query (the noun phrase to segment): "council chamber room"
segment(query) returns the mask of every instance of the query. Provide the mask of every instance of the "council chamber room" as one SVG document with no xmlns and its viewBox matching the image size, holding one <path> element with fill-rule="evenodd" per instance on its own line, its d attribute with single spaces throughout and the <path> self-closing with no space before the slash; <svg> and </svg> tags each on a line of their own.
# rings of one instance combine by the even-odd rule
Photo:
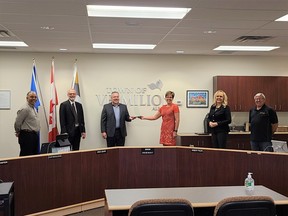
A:
<svg viewBox="0 0 288 216">
<path fill-rule="evenodd" d="M 260 4 L 257 0 L 234 2 L 228 0 L 138 1 L 73 1 L 1 0 L 0 6 L 0 215 L 11 216 L 34 215 L 120 216 L 153 215 L 182 216 L 288 215 L 287 162 L 288 121 L 287 30 L 288 24 L 287 19 L 288 3 L 281 1 L 265 1 Z"/>
</svg>

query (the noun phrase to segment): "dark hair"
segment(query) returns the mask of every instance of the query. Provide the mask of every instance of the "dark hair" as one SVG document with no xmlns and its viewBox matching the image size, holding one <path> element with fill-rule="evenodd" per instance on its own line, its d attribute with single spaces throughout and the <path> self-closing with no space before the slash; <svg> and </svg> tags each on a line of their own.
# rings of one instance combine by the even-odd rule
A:
<svg viewBox="0 0 288 216">
<path fill-rule="evenodd" d="M 168 91 L 165 93 L 165 97 L 168 97 L 166 96 L 171 95 L 173 99 L 175 95 L 176 94 L 172 91 Z"/>
<path fill-rule="evenodd" d="M 33 93 L 37 96 L 36 92 L 34 91 L 29 91 L 26 95 L 27 98 L 31 93 Z"/>
</svg>

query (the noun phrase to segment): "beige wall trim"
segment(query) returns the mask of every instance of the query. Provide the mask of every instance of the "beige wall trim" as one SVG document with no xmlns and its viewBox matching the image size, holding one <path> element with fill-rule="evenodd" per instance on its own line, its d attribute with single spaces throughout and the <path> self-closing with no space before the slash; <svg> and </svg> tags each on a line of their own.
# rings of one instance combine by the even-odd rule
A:
<svg viewBox="0 0 288 216">
<path fill-rule="evenodd" d="M 105 203 L 105 199 L 103 198 L 101 199 L 99 199 L 82 203 L 80 203 L 73 205 L 63 207 L 55 209 L 54 209 L 27 215 L 30 216 L 61 216 L 75 213 L 85 211 L 96 208 L 104 207 Z"/>
</svg>

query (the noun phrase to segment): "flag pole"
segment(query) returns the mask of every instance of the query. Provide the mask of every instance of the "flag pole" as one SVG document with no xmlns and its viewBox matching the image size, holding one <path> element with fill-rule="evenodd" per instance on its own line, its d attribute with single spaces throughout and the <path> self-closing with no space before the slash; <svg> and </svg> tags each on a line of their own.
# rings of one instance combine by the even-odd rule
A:
<svg viewBox="0 0 288 216">
<path fill-rule="evenodd" d="M 75 70 L 77 66 L 77 59 L 75 59 L 74 66 L 73 78 L 71 88 L 74 89 L 75 83 L 77 72 L 77 70 Z"/>
<path fill-rule="evenodd" d="M 55 94 L 54 92 L 55 96 L 55 123 L 56 131 L 56 135 L 58 135 L 57 122 L 57 113 L 58 97 L 56 88 L 55 75 L 55 67 L 54 60 L 54 56 L 52 57 L 53 65 L 53 78 L 54 86 Z"/>
<path fill-rule="evenodd" d="M 54 57 L 52 57 L 52 62 L 50 72 L 50 103 L 49 122 L 48 141 L 50 142 L 54 142 L 56 139 L 57 134 L 58 136 L 57 121 L 57 111 L 58 99 L 55 81 L 55 72 Z"/>
<path fill-rule="evenodd" d="M 74 71 L 72 83 L 71 88 L 75 90 L 76 92 L 76 96 L 75 101 L 81 103 L 80 90 L 78 76 L 77 60 L 76 58 L 75 60 L 74 67 Z"/>
<path fill-rule="evenodd" d="M 46 110 L 44 102 L 42 93 L 38 78 L 38 74 L 35 78 L 36 78 L 36 81 L 38 85 L 40 95 L 41 99 L 41 103 L 43 104 L 43 109 L 45 117 L 47 129 L 49 128 L 48 120 L 47 117 Z M 36 62 L 34 57 L 33 60 L 34 64 L 36 67 Z"/>
</svg>

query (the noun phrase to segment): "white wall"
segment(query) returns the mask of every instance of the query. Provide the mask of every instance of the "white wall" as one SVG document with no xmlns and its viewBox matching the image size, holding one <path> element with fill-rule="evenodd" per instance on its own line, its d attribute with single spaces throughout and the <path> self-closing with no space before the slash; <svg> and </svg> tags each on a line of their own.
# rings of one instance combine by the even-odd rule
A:
<svg viewBox="0 0 288 216">
<path fill-rule="evenodd" d="M 14 132 L 13 126 L 18 108 L 25 103 L 25 97 L 30 88 L 32 68 L 32 59 L 36 58 L 37 72 L 47 115 L 49 111 L 50 87 L 50 76 L 51 58 L 55 57 L 55 78 L 59 101 L 61 102 L 67 99 L 66 93 L 72 82 L 74 60 L 79 59 L 77 61 L 82 102 L 84 108 L 87 132 L 87 139 L 81 142 L 81 149 L 88 149 L 106 146 L 106 142 L 101 138 L 100 129 L 100 117 L 103 103 L 108 101 L 102 101 L 103 97 L 109 93 L 108 88 L 127 88 L 131 89 L 146 88 L 144 99 L 149 95 L 164 95 L 167 90 L 173 90 L 176 94 L 175 101 L 183 101 L 180 110 L 180 122 L 179 133 L 203 132 L 203 118 L 210 108 L 186 108 L 186 90 L 190 89 L 201 90 L 208 90 L 210 94 L 209 106 L 211 106 L 213 90 L 213 76 L 219 75 L 268 76 L 287 76 L 288 58 L 282 57 L 203 56 L 187 55 L 134 55 L 112 54 L 92 54 L 38 53 L 0 52 L 0 89 L 6 89 L 11 90 L 11 110 L 0 110 L 0 158 L 13 157 L 19 155 L 19 147 Z M 145 146 L 158 145 L 161 120 L 152 122 L 136 119 L 131 123 L 127 123 L 128 129 L 127 146 Z M 154 115 L 153 106 L 141 106 L 128 105 L 130 115 Z M 248 113 L 231 113 L 235 124 L 242 124 L 248 120 Z M 162 80 L 163 89 L 150 90 L 147 85 Z M 288 125 L 287 113 L 278 113 L 281 125 Z M 46 122 L 42 119 L 42 140 L 47 138 Z M 138 92 L 130 94 L 126 92 L 120 95 L 128 99 L 132 94 L 138 96 Z"/>
</svg>

